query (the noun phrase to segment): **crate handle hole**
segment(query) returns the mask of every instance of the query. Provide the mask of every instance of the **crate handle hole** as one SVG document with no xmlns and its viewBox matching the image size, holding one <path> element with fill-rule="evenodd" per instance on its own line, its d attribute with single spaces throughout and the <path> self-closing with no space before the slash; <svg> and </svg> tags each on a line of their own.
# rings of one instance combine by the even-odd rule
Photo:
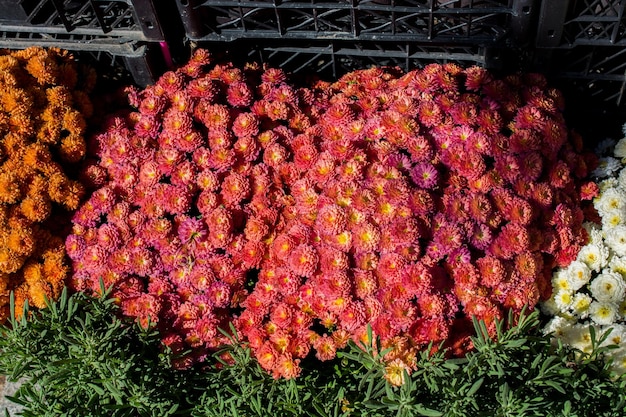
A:
<svg viewBox="0 0 626 417">
<path fill-rule="evenodd" d="M 522 8 L 522 12 L 525 14 L 530 14 L 531 8 L 530 6 L 525 6 Z"/>
<path fill-rule="evenodd" d="M 555 30 L 553 29 L 549 29 L 547 33 L 548 37 L 554 37 L 555 35 Z"/>
<path fill-rule="evenodd" d="M 153 22 L 149 21 L 145 21 L 145 24 L 147 28 L 152 29 L 154 28 L 154 26 Z"/>
</svg>

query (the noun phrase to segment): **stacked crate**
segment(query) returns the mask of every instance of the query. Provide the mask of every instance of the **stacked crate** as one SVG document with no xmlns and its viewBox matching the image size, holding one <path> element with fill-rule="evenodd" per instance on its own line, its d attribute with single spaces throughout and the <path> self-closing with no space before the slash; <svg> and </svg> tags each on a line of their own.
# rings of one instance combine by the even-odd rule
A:
<svg viewBox="0 0 626 417">
<path fill-rule="evenodd" d="M 539 68 L 576 84 L 594 98 L 613 104 L 622 105 L 626 103 L 625 89 L 626 85 L 626 0 L 544 0 L 541 5 L 537 34 L 536 47 L 537 64 Z"/>
<path fill-rule="evenodd" d="M 372 65 L 396 65 L 406 70 L 431 62 L 457 62 L 463 64 L 476 64 L 490 68 L 503 67 L 503 52 L 527 43 L 530 31 L 534 0 L 334 0 L 177 0 L 188 40 L 213 48 L 226 47 L 231 50 L 246 51 L 249 57 L 280 66 L 291 72 L 311 72 L 336 77 L 347 71 Z"/>
<path fill-rule="evenodd" d="M 315 74 L 331 79 L 349 71 L 374 65 L 392 65 L 407 70 L 435 62 L 455 62 L 464 66 L 476 64 L 490 69 L 510 72 L 534 70 L 545 73 L 604 105 L 622 108 L 626 103 L 626 0 L 158 0 L 0 0 L 0 48 L 22 48 L 32 45 L 61 47 L 93 56 L 101 64 L 130 72 L 135 83 L 143 86 L 151 83 L 171 64 L 169 47 L 174 50 L 174 60 L 184 61 L 192 45 L 230 53 L 230 59 L 242 61 L 254 60 L 281 67 L 292 73 Z"/>
<path fill-rule="evenodd" d="M 150 0 L 0 0 L 0 48 L 20 49 L 31 46 L 56 47 L 73 51 L 79 58 L 96 60 L 101 67 L 105 65 L 111 69 L 111 73 L 126 71 L 130 73 L 137 84 L 144 85 L 153 82 L 165 66 L 168 52 L 164 32 L 154 3 Z"/>
</svg>

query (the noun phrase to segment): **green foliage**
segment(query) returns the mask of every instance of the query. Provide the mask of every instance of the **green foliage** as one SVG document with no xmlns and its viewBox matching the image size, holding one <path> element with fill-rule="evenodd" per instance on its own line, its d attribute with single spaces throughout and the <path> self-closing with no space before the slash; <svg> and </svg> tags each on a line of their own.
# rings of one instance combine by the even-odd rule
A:
<svg viewBox="0 0 626 417">
<path fill-rule="evenodd" d="M 212 375 L 210 387 L 194 412 L 194 417 L 209 416 L 306 416 L 335 417 L 430 416 L 463 417 L 480 416 L 523 417 L 568 416 L 572 417 L 595 416 L 622 416 L 626 398 L 626 380 L 610 374 L 609 365 L 601 359 L 607 347 L 599 347 L 602 340 L 594 340 L 595 351 L 587 355 L 554 343 L 539 333 L 539 317 L 537 311 L 517 317 L 517 324 L 506 329 L 505 322 L 496 323 L 496 338 L 491 338 L 484 323 L 475 321 L 476 336 L 472 339 L 476 349 L 464 359 L 447 359 L 443 350 L 430 355 L 430 348 L 421 353 L 416 370 L 402 387 L 391 386 L 384 378 L 384 366 L 380 361 L 380 346 L 357 346 L 351 342 L 348 351 L 339 353 L 336 361 L 306 368 L 303 376 L 295 381 L 275 380 L 260 369 L 250 356 L 248 350 L 237 344 L 228 348 L 236 363 Z M 506 322 L 513 323 L 514 317 L 510 316 Z"/>
<path fill-rule="evenodd" d="M 424 351 L 418 361 L 417 370 L 412 374 L 409 382 L 398 388 L 385 383 L 383 390 L 379 382 L 370 390 L 371 379 L 363 375 L 362 383 L 369 385 L 361 402 L 355 401 L 352 416 L 414 416 L 418 415 L 456 417 L 481 416 L 523 417 L 538 416 L 623 416 L 626 397 L 626 379 L 611 375 L 609 364 L 602 361 L 602 354 L 611 347 L 598 347 L 603 340 L 594 340 L 594 351 L 588 355 L 557 344 L 553 345 L 549 338 L 539 334 L 539 317 L 536 311 L 530 314 L 522 313 L 517 319 L 517 324 L 506 329 L 505 322 L 496 323 L 496 338 L 490 338 L 485 323 L 474 321 L 476 335 L 473 339 L 475 350 L 462 359 L 446 359 L 441 351 L 431 355 Z M 357 360 L 364 363 L 375 361 L 370 353 L 359 353 L 370 357 Z M 358 349 L 353 346 L 349 355 L 355 359 Z M 380 382 L 381 371 L 380 366 L 375 377 Z M 507 323 L 513 323 L 514 317 L 509 316 Z"/>
<path fill-rule="evenodd" d="M 23 379 L 24 383 L 11 400 L 24 406 L 23 416 L 171 416 L 184 407 L 187 398 L 194 398 L 193 385 L 188 384 L 184 373 L 171 370 L 167 353 L 162 351 L 159 336 L 153 331 L 147 331 L 134 324 L 127 325 L 116 317 L 117 308 L 112 299 L 100 298 L 94 299 L 78 293 L 69 297 L 65 289 L 59 301 L 49 304 L 47 309 L 29 312 L 27 306 L 20 320 L 11 320 L 8 327 L 0 328 L 0 372 L 14 381 Z"/>
<path fill-rule="evenodd" d="M 23 416 L 159 416 L 182 415 L 191 417 L 234 416 L 404 417 L 413 416 L 498 416 L 607 417 L 623 415 L 626 399 L 626 379 L 611 375 L 609 365 L 601 359 L 608 348 L 593 336 L 595 350 L 589 354 L 574 351 L 541 335 L 538 312 L 525 313 L 496 324 L 496 337 L 490 337 L 484 322 L 475 322 L 474 351 L 462 359 L 448 359 L 442 350 L 421 352 L 417 368 L 400 387 L 391 386 L 384 378 L 385 368 L 380 359 L 385 353 L 375 339 L 370 346 L 352 344 L 333 361 L 321 363 L 313 358 L 302 361 L 303 375 L 295 380 L 275 379 L 260 368 L 245 344 L 230 336 L 233 343 L 214 355 L 221 363 L 217 368 L 176 371 L 170 369 L 167 352 L 163 352 L 157 334 L 126 323 L 116 317 L 117 308 L 111 300 L 64 293 L 62 298 L 44 310 L 31 313 L 1 329 L 0 352 L 0 371 L 13 379 L 28 378 L 13 400 L 24 405 Z M 227 363 L 222 360 L 226 353 L 235 361 Z"/>
<path fill-rule="evenodd" d="M 250 351 L 239 346 L 228 347 L 229 354 L 236 360 L 233 366 L 225 364 L 221 370 L 207 375 L 206 390 L 200 402 L 192 414 L 194 417 L 205 416 L 300 416 L 309 415 L 308 411 L 313 407 L 324 407 L 331 392 L 338 388 L 324 380 L 319 378 L 320 372 L 313 372 L 306 377 L 288 380 L 276 380 L 260 368 L 250 355 Z"/>
</svg>

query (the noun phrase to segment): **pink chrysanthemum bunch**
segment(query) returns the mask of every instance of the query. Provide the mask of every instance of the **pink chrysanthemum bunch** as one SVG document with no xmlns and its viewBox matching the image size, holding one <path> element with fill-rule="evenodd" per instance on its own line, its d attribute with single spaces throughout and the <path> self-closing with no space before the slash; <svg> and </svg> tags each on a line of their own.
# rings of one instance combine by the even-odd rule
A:
<svg viewBox="0 0 626 417">
<path fill-rule="evenodd" d="M 366 341 L 368 324 L 389 351 L 384 359 L 394 369 L 413 370 L 417 350 L 444 341 L 458 355 L 470 348 L 467 332 L 471 315 L 492 322 L 510 308 L 517 310 L 550 295 L 550 269 L 570 262 L 586 239 L 582 223 L 580 179 L 586 177 L 592 159 L 580 153 L 580 141 L 570 141 L 560 112 L 563 99 L 538 76 L 512 76 L 498 81 L 481 68 L 462 69 L 454 65 L 433 65 L 406 74 L 377 68 L 350 73 L 333 84 L 320 82 L 309 88 L 293 88 L 281 70 L 210 65 L 208 54 L 200 49 L 182 69 L 167 73 L 153 86 L 130 94 L 131 103 L 139 111 L 113 119 L 97 140 L 99 162 L 86 169 L 98 189 L 76 214 L 74 231 L 66 245 L 74 266 L 74 287 L 97 292 L 99 279 L 112 286 L 126 315 L 158 324 L 166 344 L 178 352 L 190 347 L 194 351 L 177 365 L 185 366 L 228 340 L 217 330 L 233 323 L 262 366 L 276 377 L 295 378 L 300 372 L 300 360 L 310 355 L 329 361 L 350 339 Z"/>
<path fill-rule="evenodd" d="M 473 316 L 491 323 L 508 309 L 518 311 L 525 305 L 534 306 L 540 298 L 549 296 L 550 269 L 571 262 L 585 240 L 580 202 L 594 195 L 581 195 L 580 186 L 594 157 L 581 154 L 578 138 L 570 143 L 560 111 L 562 104 L 558 92 L 547 88 L 544 79 L 533 75 L 496 80 L 479 67 L 464 70 L 454 65 L 434 65 L 400 76 L 378 68 L 350 73 L 332 85 L 318 84 L 315 96 L 323 97 L 318 124 L 295 136 L 284 147 L 289 158 L 279 168 L 294 202 L 286 207 L 261 268 L 258 284 L 243 304 L 246 308 L 237 321 L 239 331 L 245 334 L 263 367 L 285 377 L 285 364 L 293 358 L 304 358 L 312 347 L 318 360 L 331 360 L 350 338 L 365 341 L 369 324 L 385 348 L 392 348 L 384 359 L 411 372 L 418 349 L 447 340 L 448 346 L 459 355 L 468 349 L 469 317 Z"/>
</svg>

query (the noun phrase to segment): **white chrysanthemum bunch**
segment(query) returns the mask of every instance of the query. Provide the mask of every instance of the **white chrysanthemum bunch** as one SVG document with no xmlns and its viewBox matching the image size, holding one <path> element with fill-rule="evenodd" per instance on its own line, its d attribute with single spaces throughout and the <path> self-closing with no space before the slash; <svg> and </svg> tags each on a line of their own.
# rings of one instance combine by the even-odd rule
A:
<svg viewBox="0 0 626 417">
<path fill-rule="evenodd" d="M 553 292 L 552 298 L 540 306 L 545 313 L 554 316 L 544 329 L 545 334 L 550 333 L 564 343 L 587 353 L 592 351 L 590 327 L 593 327 L 598 338 L 610 331 L 609 335 L 603 343 L 607 345 L 618 345 L 617 349 L 610 350 L 607 356 L 612 358 L 614 371 L 620 374 L 626 373 L 626 160 L 626 137 L 614 143 L 613 156 L 600 157 L 601 165 L 593 174 L 599 179 L 599 194 L 594 200 L 594 206 L 602 220 L 601 224 L 587 223 L 585 226 L 590 238 L 588 244 L 581 249 L 576 260 L 565 268 L 561 268 L 554 272 L 552 280 Z M 600 152 L 607 146 L 602 141 Z"/>
</svg>

